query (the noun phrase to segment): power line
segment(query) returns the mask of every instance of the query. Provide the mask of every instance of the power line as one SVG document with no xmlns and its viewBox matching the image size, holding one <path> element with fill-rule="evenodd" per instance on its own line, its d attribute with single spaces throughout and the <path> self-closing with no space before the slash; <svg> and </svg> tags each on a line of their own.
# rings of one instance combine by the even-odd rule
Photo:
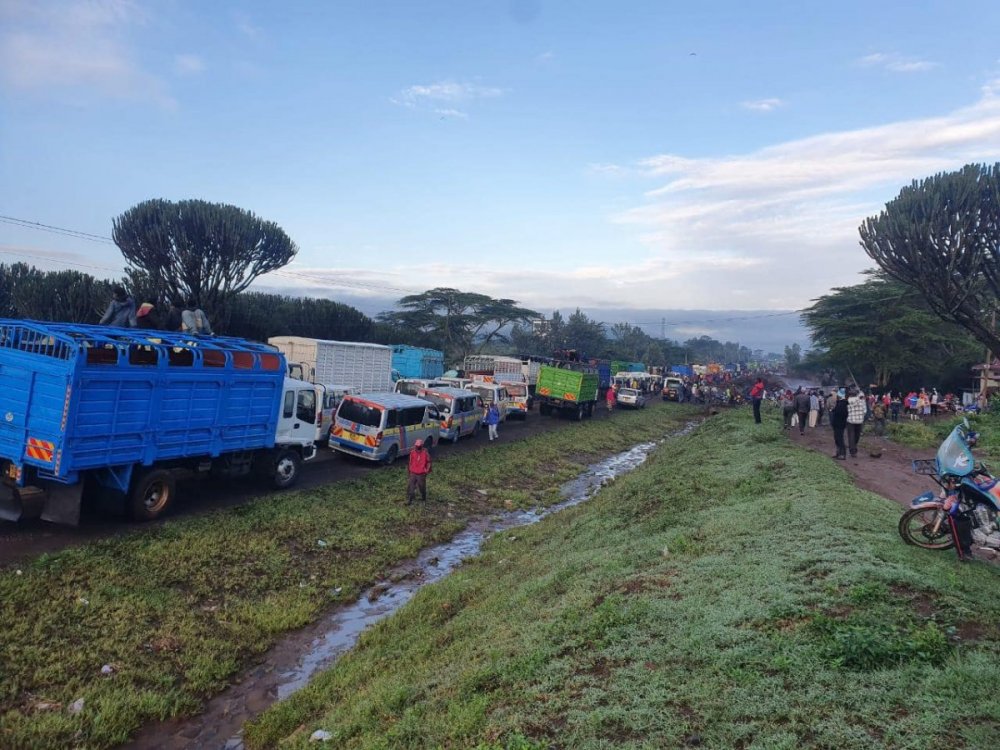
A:
<svg viewBox="0 0 1000 750">
<path fill-rule="evenodd" d="M 409 295 L 419 290 L 411 288 L 394 287 L 390 285 L 344 279 L 332 280 L 325 277 L 284 269 L 271 272 L 277 275 L 309 281 L 334 288 L 352 288 L 379 291 L 401 292 Z M 99 243 L 114 245 L 113 239 L 109 237 L 10 216 L 0 215 L 0 222 L 24 228 L 32 229 Z M 98 270 L 120 271 L 116 269 L 62 261 L 65 265 L 70 265 Z M 55 259 L 29 253 L 19 253 L 25 256 L 51 261 Z M 6 251 L 2 251 L 8 254 L 16 254 Z"/>
<path fill-rule="evenodd" d="M 390 291 L 408 294 L 416 293 L 420 290 L 367 282 L 340 279 L 333 281 L 325 277 L 284 269 L 279 269 L 271 272 L 277 275 L 309 281 L 331 288 L 353 288 L 378 291 Z M 754 315 L 666 322 L 665 318 L 658 321 L 628 321 L 629 324 L 637 327 L 648 326 L 675 327 L 685 325 L 700 325 L 708 323 L 734 322 L 782 317 L 792 315 L 801 315 L 807 308 Z M 114 245 L 112 238 L 96 234 L 9 216 L 0 215 L 0 222 L 16 226 L 63 235 L 95 242 Z M 114 268 L 76 263 L 54 259 L 44 255 L 27 252 L 0 249 L 0 254 L 17 255 L 94 270 L 121 272 L 120 268 Z M 886 301 L 898 301 L 900 297 L 894 296 L 876 300 L 861 301 L 847 307 Z"/>
<path fill-rule="evenodd" d="M 112 238 L 85 232 L 41 223 L 17 218 L 13 217 L 0 215 L 0 222 L 16 226 L 38 230 L 106 244 L 114 244 Z"/>
</svg>

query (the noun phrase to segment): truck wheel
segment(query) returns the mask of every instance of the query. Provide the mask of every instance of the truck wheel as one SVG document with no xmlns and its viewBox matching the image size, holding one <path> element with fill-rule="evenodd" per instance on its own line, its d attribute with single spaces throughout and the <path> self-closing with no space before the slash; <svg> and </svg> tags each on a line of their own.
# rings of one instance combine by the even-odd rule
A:
<svg viewBox="0 0 1000 750">
<path fill-rule="evenodd" d="M 273 470 L 271 476 L 272 485 L 277 489 L 285 489 L 295 484 L 300 472 L 302 460 L 297 451 L 290 449 L 286 449 L 279 452 L 273 463 Z"/>
<path fill-rule="evenodd" d="M 162 515 L 172 502 L 175 492 L 176 485 L 174 476 L 171 472 L 163 469 L 153 469 L 145 471 L 134 477 L 128 500 L 130 515 L 135 521 L 151 521 Z"/>
<path fill-rule="evenodd" d="M 394 463 L 399 454 L 399 450 L 397 445 L 391 446 L 386 455 L 382 460 L 382 463 L 386 465 L 390 465 Z"/>
<path fill-rule="evenodd" d="M 585 413 L 585 407 L 581 404 L 577 409 L 575 416 L 575 421 L 582 421 L 584 417 Z"/>
</svg>

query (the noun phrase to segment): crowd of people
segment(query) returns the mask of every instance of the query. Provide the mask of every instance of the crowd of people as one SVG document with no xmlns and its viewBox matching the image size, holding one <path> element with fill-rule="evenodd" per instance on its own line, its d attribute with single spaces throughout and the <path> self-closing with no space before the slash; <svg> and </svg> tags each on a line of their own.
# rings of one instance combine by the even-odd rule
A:
<svg viewBox="0 0 1000 750">
<path fill-rule="evenodd" d="M 964 410 L 960 399 L 951 393 L 940 395 L 936 389 L 912 391 L 905 395 L 901 392 L 865 393 L 856 385 L 832 389 L 828 392 L 820 388 L 799 387 L 795 390 L 788 388 L 767 392 L 761 377 L 749 393 L 753 405 L 755 422 L 761 423 L 760 406 L 764 400 L 771 399 L 780 407 L 784 430 L 798 430 L 800 435 L 827 422 L 832 429 L 836 450 L 834 457 L 839 460 L 857 456 L 859 443 L 864 425 L 869 422 L 876 437 L 884 436 L 888 422 L 899 422 L 901 418 L 921 420 L 940 414 Z"/>
</svg>

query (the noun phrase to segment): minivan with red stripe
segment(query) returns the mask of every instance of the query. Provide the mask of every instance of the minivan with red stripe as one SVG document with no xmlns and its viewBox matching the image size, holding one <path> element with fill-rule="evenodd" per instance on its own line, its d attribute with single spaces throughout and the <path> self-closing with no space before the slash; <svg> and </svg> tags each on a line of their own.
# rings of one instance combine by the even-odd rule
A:
<svg viewBox="0 0 1000 750">
<path fill-rule="evenodd" d="M 403 394 L 390 393 L 346 395 L 338 407 L 330 435 L 330 447 L 337 451 L 369 460 L 390 464 L 398 457 L 409 453 L 418 439 L 423 440 L 425 446 L 432 449 L 439 439 L 440 415 L 434 404 L 427 400 Z"/>
</svg>

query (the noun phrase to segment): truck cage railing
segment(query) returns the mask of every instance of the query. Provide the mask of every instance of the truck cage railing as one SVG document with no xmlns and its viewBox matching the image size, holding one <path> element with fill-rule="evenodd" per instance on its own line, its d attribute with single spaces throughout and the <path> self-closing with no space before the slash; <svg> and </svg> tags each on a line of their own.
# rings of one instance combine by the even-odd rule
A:
<svg viewBox="0 0 1000 750">
<path fill-rule="evenodd" d="M 0 348 L 67 361 L 79 355 L 84 357 L 87 365 L 116 365 L 124 361 L 131 365 L 155 366 L 163 363 L 168 366 L 231 367 L 235 369 L 284 370 L 283 355 L 273 346 L 232 337 L 192 335 L 188 333 L 82 324 L 6 319 L 0 318 Z"/>
</svg>

